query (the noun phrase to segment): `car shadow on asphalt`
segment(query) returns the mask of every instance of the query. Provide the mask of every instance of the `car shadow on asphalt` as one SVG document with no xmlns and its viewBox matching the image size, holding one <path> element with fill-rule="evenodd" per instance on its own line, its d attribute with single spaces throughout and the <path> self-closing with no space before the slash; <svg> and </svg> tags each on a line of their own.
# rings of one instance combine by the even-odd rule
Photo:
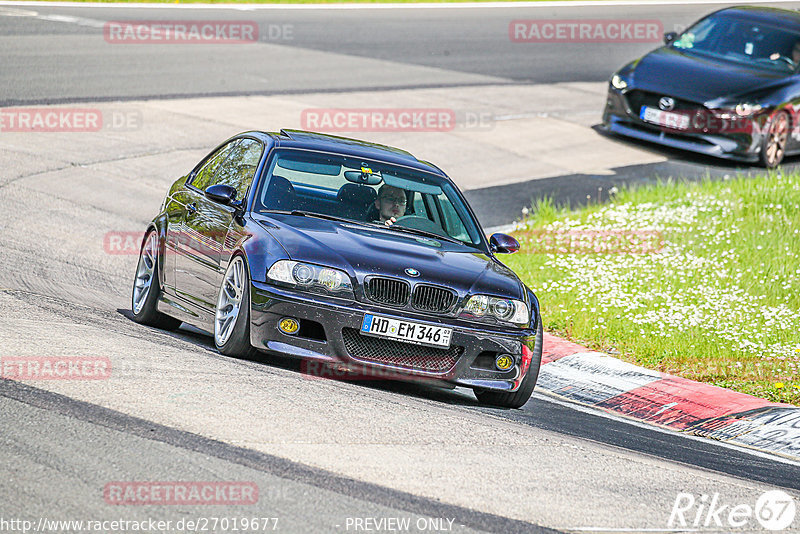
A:
<svg viewBox="0 0 800 534">
<path fill-rule="evenodd" d="M 211 334 L 188 324 L 183 323 L 177 331 L 155 330 L 213 353 L 222 358 L 229 358 L 233 361 L 247 361 L 293 372 L 310 379 L 348 383 L 375 390 L 389 392 L 444 404 L 468 406 L 479 406 L 477 399 L 465 388 L 453 389 L 432 384 L 401 380 L 365 378 L 333 369 L 327 370 L 315 366 L 313 374 L 309 372 L 310 366 L 304 365 L 303 360 L 278 354 L 259 352 L 252 358 L 236 358 L 220 354 L 216 349 Z M 133 313 L 127 309 L 117 309 L 118 313 L 133 321 Z M 152 328 L 141 324 L 142 328 Z"/>
<path fill-rule="evenodd" d="M 704 171 L 710 168 L 728 173 L 733 172 L 737 173 L 746 172 L 766 172 L 765 168 L 758 163 L 752 163 L 729 160 L 683 150 L 646 141 L 627 137 L 603 130 L 601 123 L 591 127 L 597 133 L 606 138 L 631 147 L 665 157 L 675 162 L 681 162 L 699 167 Z M 800 155 L 786 156 L 781 166 L 788 171 L 800 170 Z"/>
</svg>

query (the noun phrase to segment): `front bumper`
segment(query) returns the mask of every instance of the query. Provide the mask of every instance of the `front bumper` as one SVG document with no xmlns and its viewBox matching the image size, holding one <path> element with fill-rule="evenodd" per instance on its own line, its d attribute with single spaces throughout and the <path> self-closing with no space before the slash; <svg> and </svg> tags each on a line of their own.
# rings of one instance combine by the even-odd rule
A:
<svg viewBox="0 0 800 534">
<path fill-rule="evenodd" d="M 610 88 L 603 116 L 603 129 L 609 132 L 669 147 L 729 160 L 751 162 L 758 161 L 763 138 L 761 133 L 757 131 L 747 133 L 739 132 L 727 134 L 716 132 L 693 132 L 689 133 L 663 127 L 643 121 L 639 116 L 639 109 L 635 109 L 625 97 L 625 92 Z"/>
<path fill-rule="evenodd" d="M 258 282 L 251 282 L 251 313 L 250 330 L 251 344 L 259 350 L 297 357 L 310 362 L 321 362 L 337 368 L 354 370 L 365 379 L 391 379 L 444 382 L 455 385 L 512 392 L 519 388 L 523 377 L 521 370 L 529 368 L 522 358 L 530 357 L 535 345 L 535 330 L 507 328 L 489 324 L 478 325 L 450 317 L 436 317 L 407 313 L 359 302 L 330 298 L 321 295 L 300 293 Z M 365 312 L 425 324 L 452 328 L 451 350 L 420 348 L 415 345 L 365 336 L 359 333 Z M 284 334 L 277 326 L 284 317 L 299 319 L 301 330 L 295 335 Z M 496 354 L 511 354 L 515 365 L 505 373 L 493 367 Z M 309 374 L 324 373 L 328 366 L 307 365 L 303 367 Z"/>
</svg>

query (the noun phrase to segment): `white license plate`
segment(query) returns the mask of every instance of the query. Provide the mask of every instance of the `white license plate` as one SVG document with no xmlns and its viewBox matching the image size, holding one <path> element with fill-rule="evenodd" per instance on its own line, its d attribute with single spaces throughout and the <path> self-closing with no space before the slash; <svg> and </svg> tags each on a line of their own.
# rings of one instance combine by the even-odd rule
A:
<svg viewBox="0 0 800 534">
<path fill-rule="evenodd" d="M 362 323 L 361 332 L 363 334 L 397 340 L 415 344 L 444 348 L 450 347 L 452 329 L 422 324 L 366 314 Z"/>
<path fill-rule="evenodd" d="M 684 130 L 688 129 L 690 125 L 690 118 L 686 115 L 665 111 L 659 109 L 646 106 L 642 106 L 640 110 L 640 119 L 647 122 L 670 128 Z"/>
</svg>

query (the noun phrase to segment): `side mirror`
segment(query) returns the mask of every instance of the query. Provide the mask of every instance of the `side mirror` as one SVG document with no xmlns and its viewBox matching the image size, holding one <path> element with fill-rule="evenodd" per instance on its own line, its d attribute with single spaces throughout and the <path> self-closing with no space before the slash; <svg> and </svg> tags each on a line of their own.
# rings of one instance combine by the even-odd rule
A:
<svg viewBox="0 0 800 534">
<path fill-rule="evenodd" d="M 225 184 L 216 184 L 208 187 L 205 191 L 205 196 L 213 201 L 226 205 L 232 204 L 235 200 L 237 192 L 236 189 L 229 185 Z"/>
<path fill-rule="evenodd" d="M 677 32 L 672 31 L 670 32 L 666 32 L 664 35 L 663 40 L 664 38 L 664 43 L 668 45 L 672 43 L 678 36 Z"/>
<path fill-rule="evenodd" d="M 514 253 L 520 250 L 520 244 L 516 239 L 508 235 L 500 233 L 495 233 L 490 238 L 490 248 L 493 253 Z"/>
</svg>

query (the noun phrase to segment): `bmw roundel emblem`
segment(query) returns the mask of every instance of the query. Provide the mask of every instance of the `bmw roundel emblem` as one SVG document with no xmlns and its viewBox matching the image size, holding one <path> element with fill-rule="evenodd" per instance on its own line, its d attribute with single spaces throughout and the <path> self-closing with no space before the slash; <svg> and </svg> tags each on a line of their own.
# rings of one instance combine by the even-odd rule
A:
<svg viewBox="0 0 800 534">
<path fill-rule="evenodd" d="M 421 273 L 417 270 L 412 268 L 406 268 L 405 271 L 406 274 L 412 277 L 418 277 L 420 274 Z"/>
</svg>

